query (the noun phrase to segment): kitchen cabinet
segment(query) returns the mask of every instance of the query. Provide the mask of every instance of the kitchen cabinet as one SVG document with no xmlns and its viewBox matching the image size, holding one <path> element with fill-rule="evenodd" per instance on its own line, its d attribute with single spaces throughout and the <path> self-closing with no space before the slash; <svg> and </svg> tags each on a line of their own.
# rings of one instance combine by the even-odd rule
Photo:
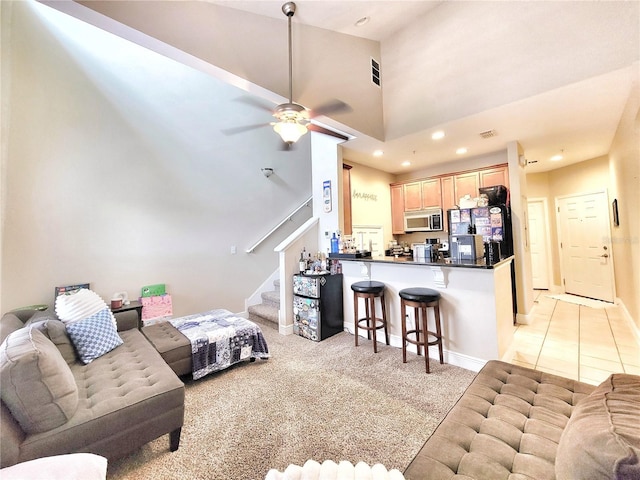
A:
<svg viewBox="0 0 640 480">
<path fill-rule="evenodd" d="M 433 178 L 425 180 L 404 184 L 404 211 L 413 211 L 433 207 L 441 207 L 441 187 L 440 178 Z"/>
<path fill-rule="evenodd" d="M 391 205 L 392 227 L 392 234 L 404 234 L 404 207 L 405 209 L 404 200 L 404 185 L 400 184 L 391 185 Z"/>
<path fill-rule="evenodd" d="M 478 197 L 478 190 L 480 185 L 479 180 L 479 172 L 477 171 L 454 175 L 454 179 L 455 195 L 456 203 L 463 197 L 468 194 L 472 198 Z"/>
<path fill-rule="evenodd" d="M 488 187 L 496 185 L 503 185 L 508 188 L 509 184 L 508 173 L 508 167 L 504 166 L 500 167 L 482 170 L 479 172 L 480 178 L 480 187 Z"/>
<path fill-rule="evenodd" d="M 441 188 L 441 178 L 433 178 L 427 180 L 421 181 L 422 203 L 422 208 L 437 207 L 441 207 L 442 203 Z"/>
<path fill-rule="evenodd" d="M 457 204 L 455 193 L 454 176 L 441 177 L 442 206 L 443 212 L 443 217 L 446 218 L 446 212 L 450 209 L 454 208 Z"/>
<path fill-rule="evenodd" d="M 414 182 L 410 183 L 404 184 L 404 211 L 411 211 L 418 210 L 422 209 L 422 197 L 421 182 Z"/>
</svg>

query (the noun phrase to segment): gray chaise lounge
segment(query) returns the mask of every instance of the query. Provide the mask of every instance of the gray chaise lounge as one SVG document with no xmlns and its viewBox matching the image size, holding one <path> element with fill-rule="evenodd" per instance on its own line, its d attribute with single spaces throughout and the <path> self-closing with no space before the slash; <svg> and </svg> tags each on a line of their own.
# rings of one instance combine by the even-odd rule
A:
<svg viewBox="0 0 640 480">
<path fill-rule="evenodd" d="M 24 379 L 24 382 L 38 381 L 42 385 L 50 385 L 54 394 L 60 378 L 72 379 L 77 389 L 77 406 L 70 415 L 67 400 L 74 393 L 62 395 L 59 401 L 42 398 L 42 412 L 52 412 L 34 421 L 29 423 L 27 432 L 4 402 L 8 381 L 1 385 L 3 402 L 1 406 L 0 427 L 2 433 L 0 465 L 4 467 L 39 457 L 87 451 L 113 459 L 125 455 L 154 439 L 169 432 L 171 452 L 178 449 L 184 414 L 184 385 L 147 340 L 136 327 L 135 318 L 124 318 L 118 317 L 118 328 L 123 344 L 86 365 L 77 360 L 72 346 L 65 337 L 64 326 L 56 320 L 44 331 L 20 336 L 31 340 L 31 349 L 34 345 L 40 358 L 47 356 L 48 366 L 37 373 L 38 378 Z M 5 314 L 0 321 L 0 343 L 15 330 L 27 331 L 26 322 L 54 316 L 47 312 L 39 312 L 32 318 L 34 311 Z M 71 377 L 65 369 L 71 370 Z"/>
</svg>

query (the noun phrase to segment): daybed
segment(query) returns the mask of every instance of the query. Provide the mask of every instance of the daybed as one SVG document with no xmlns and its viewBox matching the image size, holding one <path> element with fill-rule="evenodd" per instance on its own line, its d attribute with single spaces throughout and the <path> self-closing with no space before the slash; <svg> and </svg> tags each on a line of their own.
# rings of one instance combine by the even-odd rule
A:
<svg viewBox="0 0 640 480">
<path fill-rule="evenodd" d="M 463 395 L 430 437 L 403 474 L 407 480 L 430 479 L 543 480 L 640 479 L 640 376 L 625 374 L 614 374 L 597 387 L 569 379 L 498 361 L 490 361 L 483 368 Z"/>
<path fill-rule="evenodd" d="M 118 332 L 123 344 L 87 364 L 78 360 L 64 324 L 47 312 L 23 311 L 5 314 L 0 320 L 0 356 L 2 379 L 1 389 L 2 397 L 0 427 L 2 433 L 0 465 L 4 467 L 40 457 L 80 452 L 94 453 L 109 458 L 120 457 L 165 434 L 170 433 L 170 451 L 177 451 L 184 417 L 184 385 L 137 328 L 135 318 L 123 324 L 118 316 Z"/>
</svg>

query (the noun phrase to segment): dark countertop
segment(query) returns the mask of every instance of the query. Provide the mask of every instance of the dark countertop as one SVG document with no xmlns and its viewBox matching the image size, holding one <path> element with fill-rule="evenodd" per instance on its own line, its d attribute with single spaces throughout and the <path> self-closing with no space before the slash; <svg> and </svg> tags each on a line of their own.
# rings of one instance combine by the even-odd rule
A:
<svg viewBox="0 0 640 480">
<path fill-rule="evenodd" d="M 372 263 L 385 263 L 409 265 L 445 267 L 467 268 L 482 269 L 494 269 L 512 260 L 514 255 L 501 259 L 498 263 L 491 265 L 487 265 L 484 258 L 474 261 L 458 261 L 448 258 L 436 262 L 426 261 L 414 261 L 412 257 L 406 257 L 380 256 L 356 258 L 340 258 L 340 261 L 371 262 Z"/>
</svg>

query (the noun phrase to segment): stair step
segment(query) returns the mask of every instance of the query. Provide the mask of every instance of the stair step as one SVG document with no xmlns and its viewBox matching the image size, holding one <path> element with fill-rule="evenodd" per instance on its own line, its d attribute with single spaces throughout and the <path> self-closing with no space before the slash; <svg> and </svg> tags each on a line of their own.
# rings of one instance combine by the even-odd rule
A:
<svg viewBox="0 0 640 480">
<path fill-rule="evenodd" d="M 261 293 L 262 303 L 265 305 L 273 306 L 274 307 L 279 308 L 280 304 L 280 294 L 279 289 L 275 291 L 269 291 Z"/>
<path fill-rule="evenodd" d="M 248 306 L 249 320 L 256 320 L 256 316 L 258 320 L 265 320 L 277 324 L 279 323 L 279 308 L 270 305 L 260 304 Z"/>
</svg>

